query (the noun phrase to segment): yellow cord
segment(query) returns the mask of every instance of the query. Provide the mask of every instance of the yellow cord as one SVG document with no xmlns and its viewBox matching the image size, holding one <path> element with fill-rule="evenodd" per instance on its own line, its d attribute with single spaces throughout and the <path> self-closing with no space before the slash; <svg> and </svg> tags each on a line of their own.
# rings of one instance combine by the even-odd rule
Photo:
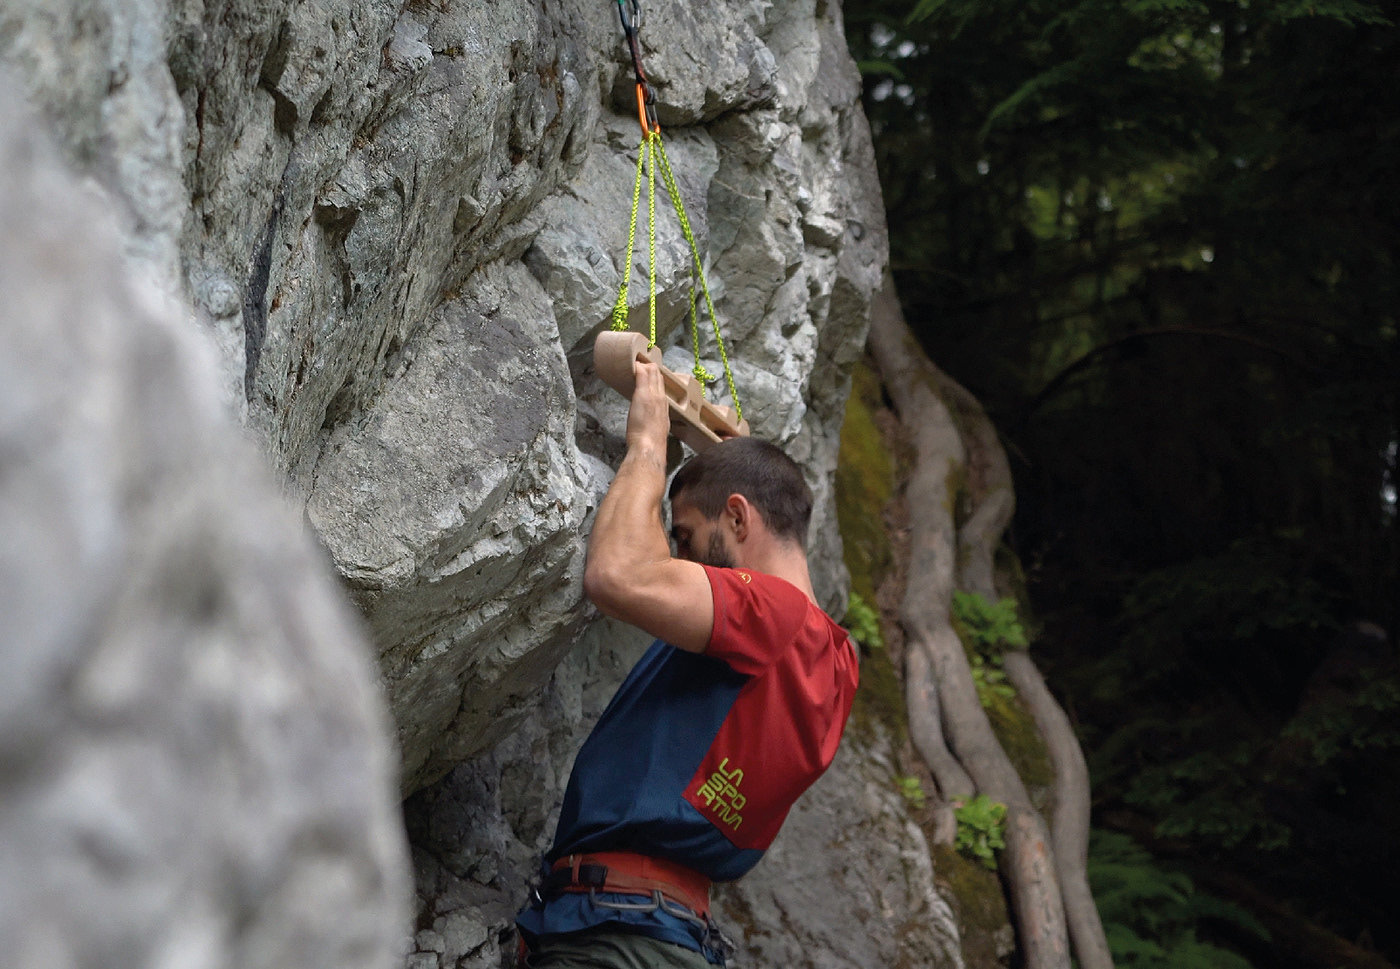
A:
<svg viewBox="0 0 1400 969">
<path fill-rule="evenodd" d="M 696 273 L 700 283 L 721 358 L 728 388 L 735 407 L 736 417 L 742 421 L 742 409 L 736 389 L 728 356 L 704 273 L 697 243 L 685 212 L 683 201 L 668 158 L 658 135 L 657 140 L 661 165 L 661 173 L 675 208 L 683 234 L 690 247 Z M 700 369 L 698 333 L 693 334 L 696 363 L 696 367 Z"/>
<path fill-rule="evenodd" d="M 648 171 L 649 184 L 648 215 L 649 241 L 649 331 L 648 346 L 656 346 L 656 300 L 657 278 L 656 241 L 656 177 L 657 145 L 659 145 L 659 132 L 653 129 L 647 136 L 650 152 Z"/>
<path fill-rule="evenodd" d="M 656 178 L 658 170 L 676 212 L 683 235 L 690 248 L 694 270 L 694 278 L 698 279 L 721 359 L 728 389 L 734 404 L 737 420 L 743 420 L 743 414 L 729 360 L 695 238 L 684 208 L 683 199 L 660 137 L 659 129 L 652 129 L 644 134 L 639 148 L 626 252 L 618 297 L 613 309 L 611 330 L 626 331 L 629 312 L 627 298 L 631 272 L 644 168 L 648 173 L 649 297 L 649 346 L 655 346 L 657 332 L 656 309 L 657 274 L 656 245 Z M 696 295 L 692 284 L 690 321 L 694 359 L 693 374 L 700 383 L 703 395 L 706 383 L 716 379 L 701 364 Z"/>
<path fill-rule="evenodd" d="M 692 283 L 689 295 L 689 317 L 694 359 L 693 375 L 700 384 L 703 392 L 705 387 L 716 379 L 700 361 L 700 354 L 697 307 L 697 291 L 692 276 Z"/>
<path fill-rule="evenodd" d="M 626 331 L 627 325 L 629 310 L 627 299 L 632 267 L 636 229 L 646 145 L 645 136 L 639 150 L 625 259 L 622 268 L 622 280 L 618 296 L 613 310 L 611 328 L 615 331 Z"/>
</svg>

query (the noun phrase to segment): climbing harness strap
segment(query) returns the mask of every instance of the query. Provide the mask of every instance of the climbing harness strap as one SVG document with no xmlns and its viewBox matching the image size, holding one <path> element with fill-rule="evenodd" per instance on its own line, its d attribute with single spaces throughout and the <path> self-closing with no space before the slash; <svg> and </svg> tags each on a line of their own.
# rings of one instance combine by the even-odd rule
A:
<svg viewBox="0 0 1400 969">
<path fill-rule="evenodd" d="M 709 913 L 710 879 L 684 866 L 661 859 L 628 852 L 599 852 L 570 855 L 556 861 L 542 888 L 544 894 L 575 891 L 644 895 L 659 894 L 662 899 L 687 910 L 691 919 L 704 919 Z"/>
<path fill-rule="evenodd" d="M 693 924 L 702 932 L 704 944 L 728 958 L 735 952 L 734 943 L 722 932 L 709 911 L 710 879 L 687 867 L 662 859 L 630 852 L 597 852 L 570 855 L 556 861 L 536 893 L 537 900 L 543 901 L 565 893 L 588 893 L 593 906 L 618 911 L 652 912 L 659 911 Z M 637 897 L 639 901 L 623 901 L 599 896 L 605 894 Z"/>
<path fill-rule="evenodd" d="M 641 13 L 639 0 L 617 0 L 619 14 L 632 58 L 635 77 L 639 121 L 642 131 L 638 154 L 622 280 L 612 314 L 611 330 L 618 331 L 628 330 L 628 293 L 633 264 L 638 216 L 644 172 L 648 186 L 648 346 L 656 346 L 656 300 L 657 278 L 656 241 L 656 182 L 658 173 L 669 197 L 692 257 L 692 275 L 689 316 L 694 365 L 692 371 L 704 394 L 704 387 L 716 379 L 701 363 L 696 283 L 704 300 L 737 419 L 742 420 L 743 414 L 723 337 L 705 276 L 698 245 L 689 221 L 677 180 L 665 151 L 655 113 L 655 97 L 642 66 L 638 30 Z"/>
</svg>

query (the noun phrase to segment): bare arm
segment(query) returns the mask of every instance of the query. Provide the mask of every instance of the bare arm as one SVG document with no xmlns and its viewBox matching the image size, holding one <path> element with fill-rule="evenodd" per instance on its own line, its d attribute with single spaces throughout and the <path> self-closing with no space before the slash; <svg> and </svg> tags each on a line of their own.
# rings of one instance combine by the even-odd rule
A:
<svg viewBox="0 0 1400 969">
<path fill-rule="evenodd" d="M 584 579 L 584 591 L 603 613 L 633 625 L 676 646 L 696 653 L 705 651 L 713 626 L 713 596 L 707 575 L 699 564 L 673 558 L 660 513 L 665 486 L 665 452 L 670 419 L 662 378 L 656 365 L 634 362 L 636 385 L 629 410 L 626 454 L 596 516 L 590 539 Z"/>
</svg>

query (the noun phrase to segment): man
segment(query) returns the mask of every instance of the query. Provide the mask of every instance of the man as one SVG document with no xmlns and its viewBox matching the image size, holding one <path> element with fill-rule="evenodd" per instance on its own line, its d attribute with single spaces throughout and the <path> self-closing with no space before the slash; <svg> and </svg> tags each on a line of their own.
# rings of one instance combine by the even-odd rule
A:
<svg viewBox="0 0 1400 969">
<path fill-rule="evenodd" d="M 659 637 L 622 684 L 576 758 L 541 887 L 517 920 L 532 969 L 632 969 L 723 965 L 727 946 L 709 913 L 709 882 L 735 879 L 750 869 L 768 847 L 794 801 L 831 763 L 850 709 L 857 681 L 857 660 L 846 633 L 816 606 L 804 547 L 812 500 L 798 467 L 774 445 L 746 438 L 729 439 L 698 456 L 676 473 L 671 488 L 674 558 L 661 519 L 669 413 L 659 369 L 639 361 L 627 425 L 627 453 L 598 512 L 590 541 L 583 588 L 602 612 Z"/>
</svg>

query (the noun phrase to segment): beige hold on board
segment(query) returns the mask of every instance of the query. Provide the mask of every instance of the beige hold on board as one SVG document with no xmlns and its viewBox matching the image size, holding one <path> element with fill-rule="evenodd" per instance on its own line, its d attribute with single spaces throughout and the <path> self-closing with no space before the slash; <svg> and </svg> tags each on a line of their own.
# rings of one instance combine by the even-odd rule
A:
<svg viewBox="0 0 1400 969">
<path fill-rule="evenodd" d="M 657 365 L 662 375 L 670 409 L 672 434 L 698 453 L 728 437 L 748 436 L 750 432 L 748 421 L 738 419 L 735 409 L 705 401 L 701 395 L 701 385 L 693 376 L 670 371 L 662 362 L 662 355 L 659 347 L 648 347 L 647 337 L 640 332 L 606 330 L 598 335 L 594 349 L 594 366 L 599 377 L 609 386 L 630 400 L 635 386 L 633 362 L 639 358 Z"/>
</svg>

